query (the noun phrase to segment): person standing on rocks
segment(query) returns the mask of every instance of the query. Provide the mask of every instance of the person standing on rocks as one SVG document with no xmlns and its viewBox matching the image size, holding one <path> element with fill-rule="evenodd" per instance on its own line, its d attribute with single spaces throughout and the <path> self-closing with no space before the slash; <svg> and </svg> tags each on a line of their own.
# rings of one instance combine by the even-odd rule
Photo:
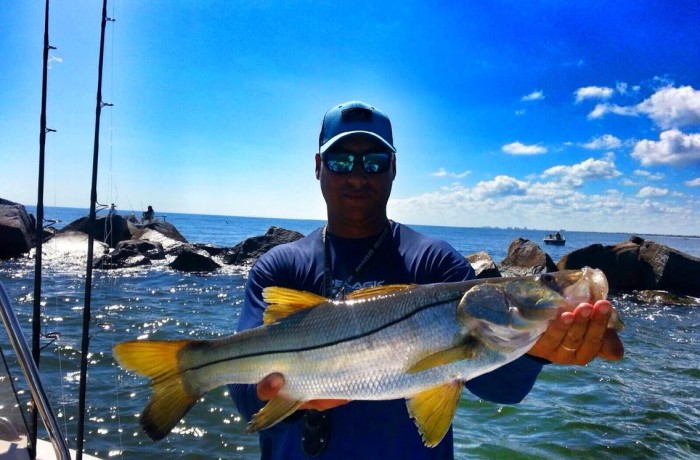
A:
<svg viewBox="0 0 700 460">
<path fill-rule="evenodd" d="M 147 211 L 143 212 L 142 217 L 142 223 L 147 223 L 151 221 L 155 218 L 155 214 L 154 210 L 150 204 L 147 209 Z"/>
</svg>

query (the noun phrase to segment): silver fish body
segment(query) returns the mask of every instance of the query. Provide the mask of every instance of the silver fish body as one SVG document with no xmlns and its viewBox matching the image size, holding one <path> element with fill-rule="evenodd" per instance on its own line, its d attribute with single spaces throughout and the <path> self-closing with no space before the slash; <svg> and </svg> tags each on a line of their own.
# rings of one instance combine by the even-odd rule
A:
<svg viewBox="0 0 700 460">
<path fill-rule="evenodd" d="M 144 427 L 155 439 L 179 421 L 164 423 L 154 406 L 159 382 L 176 379 L 188 397 L 188 404 L 209 390 L 228 383 L 256 383 L 273 372 L 284 374 L 285 384 L 277 397 L 251 422 L 253 430 L 265 428 L 284 418 L 306 401 L 316 399 L 348 399 L 379 400 L 416 397 L 431 389 L 449 387 L 453 398 L 458 398 L 463 382 L 504 365 L 527 352 L 547 327 L 559 308 L 573 308 L 581 302 L 593 302 L 607 296 L 607 283 L 601 270 L 586 269 L 518 278 L 500 278 L 428 285 L 376 288 L 355 294 L 348 300 L 330 301 L 311 294 L 280 288 L 268 288 L 265 293 L 270 316 L 279 313 L 274 322 L 218 340 L 177 342 L 175 368 L 168 371 L 144 369 L 144 358 L 132 359 L 148 341 L 126 342 L 115 347 L 115 355 L 125 367 L 153 378 L 154 396 L 144 414 L 147 419 Z M 409 407 L 428 445 L 434 445 L 444 433 L 426 434 L 420 415 L 412 412 L 431 410 L 428 403 L 419 408 Z M 449 421 L 438 428 L 438 432 L 446 431 L 452 414 Z"/>
<path fill-rule="evenodd" d="M 503 327 L 500 332 L 506 342 L 505 333 L 517 339 L 505 349 L 484 348 L 477 358 L 453 363 L 413 374 L 405 372 L 423 357 L 461 344 L 480 326 L 475 318 L 460 319 L 458 305 L 466 288 L 474 288 L 467 283 L 456 283 L 448 288 L 443 285 L 417 286 L 372 300 L 331 301 L 292 315 L 279 322 L 243 332 L 219 341 L 207 342 L 202 348 L 190 349 L 180 357 L 184 368 L 197 368 L 187 380 L 197 387 L 211 389 L 227 383 L 255 383 L 275 371 L 285 376 L 284 394 L 291 398 L 307 400 L 316 399 L 357 399 L 374 400 L 399 398 L 449 380 L 467 380 L 497 367 L 515 358 L 529 349 L 546 325 L 545 321 L 539 322 L 537 326 L 524 331 Z M 202 362 L 217 363 L 201 367 Z"/>
</svg>

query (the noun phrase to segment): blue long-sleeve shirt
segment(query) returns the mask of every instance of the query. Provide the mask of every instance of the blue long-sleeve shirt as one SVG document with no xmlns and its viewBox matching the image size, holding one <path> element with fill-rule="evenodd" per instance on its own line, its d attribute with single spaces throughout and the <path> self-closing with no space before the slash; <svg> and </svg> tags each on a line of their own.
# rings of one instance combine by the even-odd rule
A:
<svg viewBox="0 0 700 460">
<path fill-rule="evenodd" d="M 378 459 L 395 458 L 418 459 L 453 459 L 453 437 L 451 428 L 443 440 L 434 448 L 425 447 L 414 423 L 408 414 L 404 399 L 385 401 L 356 401 L 331 409 L 331 430 L 326 449 L 317 459 Z M 365 287 L 405 283 L 425 284 L 466 280 L 474 278 L 474 271 L 465 258 L 447 243 L 416 232 L 406 226 L 392 222 L 389 235 L 345 290 L 349 292 Z M 322 233 L 320 229 L 297 241 L 275 247 L 259 259 L 250 271 L 238 327 L 240 331 L 260 326 L 266 305 L 262 298 L 262 290 L 269 286 L 279 286 L 319 293 L 323 293 L 325 257 Z M 466 382 L 465 387 L 479 398 L 503 404 L 519 403 L 529 392 L 543 366 L 540 361 L 526 355 L 502 367 Z M 259 433 L 262 459 L 306 459 L 301 444 L 303 422 L 300 411 L 278 424 Z M 378 238 L 344 239 L 328 234 L 327 238 L 333 285 L 338 288 L 352 274 Z M 230 385 L 231 393 L 240 413 L 248 419 L 266 404 L 257 398 L 255 385 Z"/>
</svg>

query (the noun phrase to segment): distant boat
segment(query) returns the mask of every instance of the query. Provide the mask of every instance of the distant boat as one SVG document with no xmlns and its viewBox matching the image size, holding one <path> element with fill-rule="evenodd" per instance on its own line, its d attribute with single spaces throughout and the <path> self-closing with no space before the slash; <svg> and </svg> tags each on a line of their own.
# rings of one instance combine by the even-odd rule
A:
<svg viewBox="0 0 700 460">
<path fill-rule="evenodd" d="M 543 242 L 548 245 L 557 245 L 561 246 L 565 245 L 566 241 L 565 237 L 560 233 L 562 232 L 557 232 L 553 234 L 551 234 L 551 233 L 546 236 L 543 238 Z"/>
</svg>

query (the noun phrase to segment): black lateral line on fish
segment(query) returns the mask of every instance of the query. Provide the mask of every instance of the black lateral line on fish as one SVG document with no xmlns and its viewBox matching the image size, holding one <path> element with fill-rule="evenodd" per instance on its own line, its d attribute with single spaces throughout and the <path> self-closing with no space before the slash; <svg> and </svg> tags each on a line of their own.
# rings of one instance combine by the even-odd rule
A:
<svg viewBox="0 0 700 460">
<path fill-rule="evenodd" d="M 181 369 L 182 372 L 199 370 L 208 366 L 220 364 L 225 362 L 259 356 L 307 351 L 334 346 L 342 343 L 364 338 L 401 322 L 427 309 L 442 305 L 446 303 L 452 302 L 456 299 L 448 299 L 424 305 L 410 312 L 403 316 L 376 328 L 355 336 L 351 336 L 325 343 L 296 349 L 284 349 L 250 353 L 242 355 L 234 356 L 204 363 L 197 366 Z M 464 293 L 460 293 L 460 297 Z"/>
</svg>

